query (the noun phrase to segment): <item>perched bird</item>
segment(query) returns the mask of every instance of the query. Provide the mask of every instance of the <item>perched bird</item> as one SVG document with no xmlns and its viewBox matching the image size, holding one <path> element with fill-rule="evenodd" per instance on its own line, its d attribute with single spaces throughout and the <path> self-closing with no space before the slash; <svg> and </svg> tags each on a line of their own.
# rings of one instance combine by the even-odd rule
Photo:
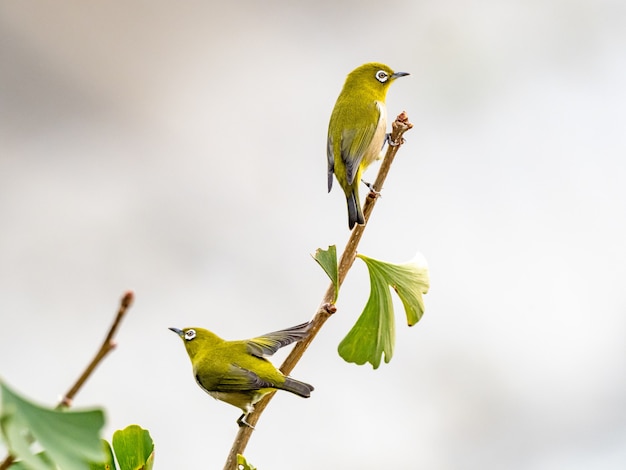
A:
<svg viewBox="0 0 626 470">
<path fill-rule="evenodd" d="M 385 101 L 389 86 L 395 79 L 409 74 L 405 72 L 394 72 L 386 65 L 379 63 L 367 63 L 355 69 L 348 75 L 343 88 L 337 100 L 329 122 L 327 145 L 328 171 L 328 192 L 332 187 L 334 174 L 346 195 L 350 230 L 357 224 L 365 224 L 364 217 L 361 209 L 358 191 L 362 172 L 375 160 L 379 158 L 386 136 L 386 120 L 387 116 Z"/>
<path fill-rule="evenodd" d="M 276 389 L 288 391 L 305 398 L 309 397 L 315 387 L 283 375 L 265 356 L 273 354 L 280 348 L 305 338 L 309 334 L 310 323 L 304 323 L 294 327 L 266 334 L 252 339 L 236 341 L 226 341 L 206 329 L 193 327 L 183 329 L 169 328 L 183 339 L 186 350 L 191 360 L 194 376 L 198 385 L 212 397 L 240 408 L 244 413 L 236 422 L 241 426 L 250 426 L 246 420 L 247 415 L 254 410 L 254 405 L 266 394 Z"/>
</svg>

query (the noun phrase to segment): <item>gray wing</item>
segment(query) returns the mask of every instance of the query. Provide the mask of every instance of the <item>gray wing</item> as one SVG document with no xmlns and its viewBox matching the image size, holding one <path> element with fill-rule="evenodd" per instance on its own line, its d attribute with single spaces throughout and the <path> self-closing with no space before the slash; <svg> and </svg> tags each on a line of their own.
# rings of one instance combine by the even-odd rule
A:
<svg viewBox="0 0 626 470">
<path fill-rule="evenodd" d="M 333 141 L 329 133 L 327 141 L 327 149 L 328 171 L 328 192 L 330 192 L 332 188 L 334 169 Z"/>
<path fill-rule="evenodd" d="M 246 341 L 247 349 L 249 353 L 255 356 L 260 357 L 273 354 L 279 349 L 292 343 L 303 339 L 309 334 L 311 323 L 308 322 L 286 329 L 266 334 L 262 336 L 250 339 Z"/>
</svg>

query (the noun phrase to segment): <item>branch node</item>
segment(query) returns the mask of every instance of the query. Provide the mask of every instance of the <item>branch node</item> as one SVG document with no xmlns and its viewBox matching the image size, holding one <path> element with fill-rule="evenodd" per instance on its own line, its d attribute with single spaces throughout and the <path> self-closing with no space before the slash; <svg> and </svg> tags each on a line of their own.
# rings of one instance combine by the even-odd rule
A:
<svg viewBox="0 0 626 470">
<path fill-rule="evenodd" d="M 59 405 L 59 406 L 69 408 L 72 406 L 73 401 L 72 399 L 67 397 L 63 397 L 60 402 Z"/>
<path fill-rule="evenodd" d="M 409 121 L 407 113 L 404 110 L 397 116 L 396 121 L 398 121 L 398 124 L 402 124 L 402 125 L 406 126 L 406 130 L 410 129 L 414 126 Z"/>
<path fill-rule="evenodd" d="M 337 309 L 336 305 L 332 303 L 325 303 L 322 308 L 323 308 L 324 311 L 330 315 L 336 313 Z"/>
<path fill-rule="evenodd" d="M 371 189 L 368 193 L 367 197 L 371 199 L 375 199 L 381 197 L 382 197 L 382 195 L 380 191 L 378 191 Z"/>
</svg>

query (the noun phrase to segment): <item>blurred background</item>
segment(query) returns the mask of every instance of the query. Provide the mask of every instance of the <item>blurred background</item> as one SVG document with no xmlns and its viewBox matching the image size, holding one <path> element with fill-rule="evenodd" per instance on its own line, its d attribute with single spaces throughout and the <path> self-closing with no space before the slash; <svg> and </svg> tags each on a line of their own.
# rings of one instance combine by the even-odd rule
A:
<svg viewBox="0 0 626 470">
<path fill-rule="evenodd" d="M 360 247 L 362 254 L 393 262 L 405 262 L 421 251 L 429 262 L 432 283 L 423 320 L 410 330 L 397 302 L 397 339 L 394 360 L 376 370 L 344 363 L 335 351 L 368 299 L 366 266 L 357 260 L 341 292 L 337 309 L 292 375 L 317 387 L 309 401 L 285 393 L 278 395 L 257 426 L 245 455 L 260 469 L 382 468 L 473 469 L 623 469 L 626 465 L 626 54 L 626 4 L 620 0 L 460 1 L 168 2 L 164 1 L 0 2 L 0 376 L 11 386 L 40 403 L 55 404 L 95 353 L 126 290 L 133 290 L 137 298 L 118 334 L 118 345 L 77 397 L 76 407 L 105 406 L 108 420 L 105 435 L 134 422 L 148 429 L 156 443 L 156 469 L 221 468 L 236 432 L 237 409 L 211 399 L 196 386 L 183 345 L 167 327 L 204 326 L 229 339 L 247 338 L 303 322 L 313 315 L 329 282 L 309 254 L 335 243 L 341 251 L 349 235 L 344 197 L 338 186 L 327 195 L 325 144 L 328 118 L 347 73 L 364 62 L 379 61 L 412 74 L 392 84 L 387 101 L 390 119 L 405 109 L 414 125 L 398 155 Z M 375 179 L 376 164 L 365 177 Z"/>
</svg>

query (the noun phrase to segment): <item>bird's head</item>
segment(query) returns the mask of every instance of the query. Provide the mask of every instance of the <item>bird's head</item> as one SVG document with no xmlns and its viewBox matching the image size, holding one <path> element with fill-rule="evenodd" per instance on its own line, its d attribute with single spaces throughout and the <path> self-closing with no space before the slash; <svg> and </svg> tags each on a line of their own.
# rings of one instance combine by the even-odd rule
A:
<svg viewBox="0 0 626 470">
<path fill-rule="evenodd" d="M 205 351 L 223 340 L 210 331 L 202 328 L 192 327 L 181 329 L 171 327 L 169 329 L 177 334 L 183 341 L 188 354 L 193 359 L 200 351 Z"/>
<path fill-rule="evenodd" d="M 409 75 L 409 73 L 403 72 L 395 72 L 385 64 L 373 62 L 361 65 L 351 72 L 347 77 L 345 87 L 352 88 L 350 87 L 366 88 L 379 93 L 384 97 L 391 83 L 397 78 Z"/>
</svg>

